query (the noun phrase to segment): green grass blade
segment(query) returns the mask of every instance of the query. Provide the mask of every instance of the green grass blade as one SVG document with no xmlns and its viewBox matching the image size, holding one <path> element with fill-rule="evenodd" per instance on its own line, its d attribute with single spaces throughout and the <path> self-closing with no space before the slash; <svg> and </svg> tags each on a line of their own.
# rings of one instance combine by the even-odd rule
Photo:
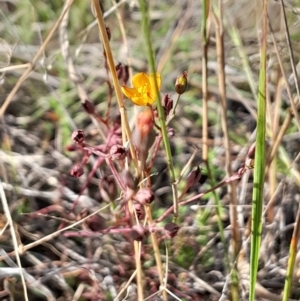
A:
<svg viewBox="0 0 300 301">
<path fill-rule="evenodd" d="M 251 250 L 250 263 L 251 267 L 250 274 L 250 300 L 254 300 L 254 295 L 257 272 L 258 266 L 259 252 L 261 240 L 262 222 L 263 191 L 264 178 L 265 156 L 265 95 L 260 94 L 258 97 L 259 108 L 258 111 L 258 124 L 257 139 L 255 159 L 254 176 L 253 198 L 252 205 L 252 219 Z M 260 78 L 260 82 L 265 79 L 265 73 L 261 72 Z M 258 90 L 261 91 L 261 82 Z"/>
<path fill-rule="evenodd" d="M 254 172 L 254 180 L 252 202 L 252 214 L 251 237 L 250 269 L 250 284 L 249 301 L 255 301 L 255 290 L 258 267 L 259 255 L 261 242 L 262 224 L 263 192 L 265 168 L 265 144 L 266 122 L 266 70 L 267 30 L 267 1 L 263 1 L 263 23 L 262 27 L 261 50 L 260 73 L 259 77 L 258 100 L 258 112 L 256 146 Z"/>
<path fill-rule="evenodd" d="M 178 210 L 177 189 L 175 184 L 176 180 L 170 144 L 167 132 L 167 128 L 166 126 L 164 110 L 162 106 L 160 95 L 161 94 L 157 93 L 158 97 L 157 102 L 157 107 L 162 136 L 163 136 L 163 140 L 170 174 L 172 190 L 173 194 L 174 212 L 174 216 L 175 222 L 178 215 Z M 150 23 L 147 4 L 145 0 L 139 0 L 142 17 L 142 25 L 144 37 L 146 44 L 149 65 L 151 73 L 156 73 L 156 68 L 153 49 L 152 48 Z M 156 91 L 158 91 L 158 86 L 156 80 L 155 81 Z"/>
<path fill-rule="evenodd" d="M 233 26 L 229 26 L 228 30 L 229 36 L 230 34 L 231 39 L 235 46 L 241 59 L 245 74 L 246 74 L 247 78 L 253 97 L 256 98 L 257 89 L 256 86 L 254 77 L 250 67 L 249 60 L 243 45 L 242 40 L 237 29 L 232 25 Z"/>
</svg>

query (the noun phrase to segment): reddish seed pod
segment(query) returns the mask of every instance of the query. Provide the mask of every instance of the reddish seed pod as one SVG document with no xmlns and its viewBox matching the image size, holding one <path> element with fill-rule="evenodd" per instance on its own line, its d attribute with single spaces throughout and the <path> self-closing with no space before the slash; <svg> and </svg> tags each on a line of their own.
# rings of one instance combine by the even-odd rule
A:
<svg viewBox="0 0 300 301">
<path fill-rule="evenodd" d="M 123 75 L 123 65 L 120 63 L 118 63 L 115 67 L 117 75 L 117 76 L 119 80 L 122 79 Z"/>
<path fill-rule="evenodd" d="M 129 188 L 134 191 L 136 191 L 137 186 L 137 182 L 134 178 L 130 171 L 126 169 L 124 170 L 123 170 L 121 174 L 121 178 L 125 186 L 125 187 Z"/>
<path fill-rule="evenodd" d="M 141 204 L 145 205 L 150 204 L 152 203 L 155 197 L 153 191 L 148 188 L 141 188 L 134 196 L 134 200 L 140 203 Z"/>
<path fill-rule="evenodd" d="M 137 241 L 141 241 L 147 237 L 149 233 L 149 230 L 141 225 L 134 225 L 131 230 L 131 234 L 133 239 Z"/>
<path fill-rule="evenodd" d="M 174 223 L 169 223 L 164 226 L 164 227 L 166 234 L 168 237 L 172 238 L 176 236 L 179 230 L 180 229 L 178 225 Z"/>
<path fill-rule="evenodd" d="M 168 94 L 166 94 L 163 99 L 162 102 L 163 107 L 165 111 L 165 116 L 168 116 L 173 107 L 173 100 L 170 98 Z"/>
<path fill-rule="evenodd" d="M 144 220 L 145 216 L 145 210 L 143 205 L 137 202 L 134 203 L 134 208 L 137 215 L 138 220 Z"/>
<path fill-rule="evenodd" d="M 77 178 L 81 176 L 84 172 L 83 167 L 82 169 L 82 164 L 80 163 L 78 163 L 74 165 L 70 171 L 70 175 L 73 177 L 76 177 Z"/>
<path fill-rule="evenodd" d="M 106 27 L 106 31 L 108 38 L 109 42 L 111 39 L 111 31 L 109 27 L 107 25 Z"/>
<path fill-rule="evenodd" d="M 245 161 L 245 167 L 250 170 L 251 169 L 255 168 L 254 167 L 254 159 L 252 159 L 248 157 L 247 157 Z"/>
<path fill-rule="evenodd" d="M 196 168 L 196 169 L 193 170 L 188 174 L 186 182 L 187 187 L 189 187 L 189 188 L 197 184 L 201 177 L 201 170 L 198 165 Z"/>
<path fill-rule="evenodd" d="M 95 107 L 93 103 L 86 99 L 84 103 L 82 105 L 86 112 L 89 114 L 93 115 L 95 112 Z"/>
<path fill-rule="evenodd" d="M 248 151 L 247 157 L 251 159 L 254 159 L 255 157 L 256 142 L 254 142 L 251 146 Z"/>
<path fill-rule="evenodd" d="M 123 68 L 123 82 L 125 86 L 128 82 L 129 78 L 129 69 L 128 65 L 124 65 Z"/>
<path fill-rule="evenodd" d="M 121 124 L 121 115 L 119 114 L 117 115 L 116 116 L 114 120 L 114 126 L 120 126 Z"/>
<path fill-rule="evenodd" d="M 245 167 L 248 169 L 252 169 L 254 168 L 255 154 L 256 146 L 256 142 L 254 142 L 251 146 L 248 151 L 247 157 L 245 161 Z"/>
<path fill-rule="evenodd" d="M 153 129 L 154 123 L 153 117 L 153 113 L 151 109 L 148 108 L 138 114 L 136 121 L 136 128 L 140 133 L 141 139 L 142 139 L 147 136 L 148 136 L 149 132 Z"/>
<path fill-rule="evenodd" d="M 66 145 L 66 150 L 70 152 L 76 151 L 78 149 L 76 145 L 72 144 L 67 146 Z"/>
<path fill-rule="evenodd" d="M 75 130 L 74 130 L 72 134 L 72 138 L 73 142 L 78 143 L 76 144 L 81 144 L 83 143 L 85 139 L 85 135 L 83 130 L 79 129 Z"/>
<path fill-rule="evenodd" d="M 94 215 L 92 216 L 86 220 L 86 223 L 90 230 L 95 232 L 96 231 L 104 230 L 106 227 L 106 221 L 102 216 L 98 215 Z"/>
<path fill-rule="evenodd" d="M 116 199 L 118 195 L 118 191 L 117 188 L 116 183 L 113 177 L 109 177 L 105 176 L 100 180 L 99 184 L 99 188 L 100 194 L 103 200 L 107 202 L 108 202 L 112 201 Z"/>
<path fill-rule="evenodd" d="M 118 79 L 121 80 L 124 85 L 126 85 L 128 81 L 129 77 L 129 69 L 127 65 L 124 65 L 120 63 L 119 63 L 115 66 L 116 70 Z"/>
<path fill-rule="evenodd" d="M 169 138 L 170 138 L 175 136 L 175 132 L 174 128 L 167 128 L 167 133 Z"/>
<path fill-rule="evenodd" d="M 121 160 L 125 158 L 127 154 L 125 148 L 123 146 L 119 145 L 113 145 L 110 149 L 110 155 L 112 160 Z"/>
</svg>

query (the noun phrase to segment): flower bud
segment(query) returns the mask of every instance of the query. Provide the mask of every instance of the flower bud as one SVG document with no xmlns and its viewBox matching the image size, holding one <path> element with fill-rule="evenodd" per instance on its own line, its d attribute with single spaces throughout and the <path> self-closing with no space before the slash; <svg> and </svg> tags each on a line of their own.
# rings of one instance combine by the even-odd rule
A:
<svg viewBox="0 0 300 301">
<path fill-rule="evenodd" d="M 126 85 L 128 81 L 129 77 L 129 69 L 127 65 L 123 65 L 122 63 L 118 63 L 115 68 L 116 68 L 117 75 L 118 79 L 122 81 L 124 85 Z"/>
<path fill-rule="evenodd" d="M 181 72 L 183 73 L 177 77 L 175 84 L 175 91 L 180 95 L 184 93 L 186 91 L 187 87 L 187 72 L 183 71 L 185 72 Z"/>
<path fill-rule="evenodd" d="M 73 142 L 78 143 L 76 144 L 81 144 L 83 143 L 85 139 L 85 135 L 83 130 L 79 129 L 78 130 L 74 130 L 71 137 L 72 137 Z"/>
<path fill-rule="evenodd" d="M 166 235 L 170 238 L 175 237 L 177 234 L 179 230 L 180 229 L 178 225 L 174 223 L 169 223 L 164 226 L 164 227 Z"/>
<path fill-rule="evenodd" d="M 45 113 L 44 118 L 49 121 L 54 122 L 56 122 L 60 120 L 60 118 L 58 114 L 52 111 L 49 111 Z"/>
<path fill-rule="evenodd" d="M 86 99 L 85 98 L 85 102 L 82 105 L 86 112 L 89 114 L 93 115 L 95 112 L 95 107 L 93 103 Z"/>
<path fill-rule="evenodd" d="M 169 114 L 173 107 L 173 100 L 170 98 L 168 94 L 166 94 L 163 99 L 162 102 L 162 103 L 165 113 L 166 118 Z"/>
<path fill-rule="evenodd" d="M 123 146 L 119 145 L 113 145 L 110 149 L 110 155 L 112 160 L 121 160 L 125 158 L 127 154 L 125 148 Z"/>
<path fill-rule="evenodd" d="M 116 199 L 118 195 L 118 192 L 115 180 L 111 177 L 104 176 L 100 181 L 99 184 L 99 188 L 100 194 L 103 200 L 107 202 L 108 202 L 112 201 Z"/>
<path fill-rule="evenodd" d="M 147 109 L 141 112 L 140 112 L 137 118 L 136 125 L 133 132 L 132 137 L 132 142 L 136 149 L 138 153 L 138 156 L 139 160 L 145 163 L 147 159 L 149 150 L 152 146 L 156 138 L 156 134 L 153 128 L 154 124 L 153 117 L 153 113 L 151 109 Z"/>
<path fill-rule="evenodd" d="M 254 159 L 252 159 L 248 157 L 247 157 L 245 161 L 245 167 L 250 170 L 251 169 L 255 168 L 254 167 Z"/>
<path fill-rule="evenodd" d="M 88 226 L 90 230 L 95 232 L 98 231 L 106 229 L 106 221 L 102 216 L 98 215 L 93 215 L 85 221 L 87 226 Z"/>
<path fill-rule="evenodd" d="M 117 114 L 114 120 L 114 126 L 121 126 L 121 115 L 119 114 Z"/>
<path fill-rule="evenodd" d="M 139 203 L 135 202 L 133 205 L 138 219 L 140 222 L 140 220 L 144 220 L 145 216 L 145 209 L 143 205 Z"/>
<path fill-rule="evenodd" d="M 192 170 L 188 175 L 186 181 L 186 185 L 188 188 L 192 187 L 196 184 L 197 184 L 201 177 L 201 170 L 198 165 L 196 168 L 197 169 Z"/>
<path fill-rule="evenodd" d="M 149 188 L 142 188 L 134 195 L 133 199 L 141 204 L 146 205 L 147 205 L 152 203 L 155 197 L 151 189 Z"/>
<path fill-rule="evenodd" d="M 256 142 L 254 142 L 249 149 L 247 156 L 248 158 L 253 159 L 255 158 L 255 152 L 256 146 Z"/>
<path fill-rule="evenodd" d="M 107 25 L 106 27 L 106 31 L 109 42 L 111 39 L 111 31 L 109 27 Z"/>
<path fill-rule="evenodd" d="M 149 230 L 141 225 L 134 225 L 131 230 L 131 234 L 133 239 L 137 241 L 141 241 L 148 236 L 149 232 Z"/>
<path fill-rule="evenodd" d="M 128 65 L 124 65 L 123 68 L 123 79 L 122 77 L 124 85 L 126 85 L 128 83 L 129 77 L 129 69 Z"/>
<path fill-rule="evenodd" d="M 175 132 L 174 128 L 167 128 L 167 133 L 169 138 L 170 138 L 175 136 Z"/>
<path fill-rule="evenodd" d="M 71 144 L 67 146 L 66 145 L 66 150 L 70 152 L 76 151 L 78 149 L 77 145 Z"/>
<path fill-rule="evenodd" d="M 136 180 L 135 180 L 133 176 L 130 172 L 129 170 L 125 169 L 121 174 L 121 178 L 125 186 L 129 188 L 134 191 L 136 190 L 137 186 Z"/>
<path fill-rule="evenodd" d="M 120 63 L 118 63 L 115 67 L 117 75 L 117 76 L 119 80 L 122 79 L 123 75 L 123 65 Z"/>
<path fill-rule="evenodd" d="M 134 203 L 134 208 L 137 215 L 138 220 L 144 220 L 145 216 L 145 210 L 143 205 L 137 202 Z"/>
<path fill-rule="evenodd" d="M 153 128 L 154 124 L 153 115 L 153 111 L 152 113 L 151 109 L 146 109 L 138 114 L 136 122 L 136 128 L 140 131 L 141 135 L 141 138 L 146 137 Z"/>
<path fill-rule="evenodd" d="M 254 142 L 249 149 L 246 160 L 245 161 L 245 165 L 247 169 L 253 169 L 254 167 L 255 156 L 256 142 Z"/>
<path fill-rule="evenodd" d="M 81 176 L 84 172 L 83 167 L 82 169 L 82 164 L 80 163 L 78 163 L 74 165 L 70 171 L 70 175 L 73 177 L 76 177 L 77 178 Z"/>
</svg>

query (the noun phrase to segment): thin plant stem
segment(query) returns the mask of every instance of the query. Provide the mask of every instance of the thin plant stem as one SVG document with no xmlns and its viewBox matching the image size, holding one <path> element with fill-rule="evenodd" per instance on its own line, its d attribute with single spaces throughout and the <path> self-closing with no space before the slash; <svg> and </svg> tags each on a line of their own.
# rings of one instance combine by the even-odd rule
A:
<svg viewBox="0 0 300 301">
<path fill-rule="evenodd" d="M 270 162 L 272 162 L 276 154 L 284 135 L 289 127 L 292 120 L 294 116 L 293 115 L 292 109 L 290 108 L 287 112 L 285 119 L 278 133 L 278 130 L 274 131 L 276 133 L 272 147 L 269 152 L 267 157 L 266 172 L 267 173 Z M 269 18 L 268 19 L 268 24 L 274 48 L 278 61 L 280 68 L 281 73 L 284 81 L 286 90 L 289 97 L 290 104 L 291 103 L 296 103 L 297 99 L 296 98 L 296 102 L 293 97 L 292 93 L 288 80 L 283 64 L 282 58 L 279 51 L 278 46 L 278 44 L 275 38 L 274 34 Z"/>
<path fill-rule="evenodd" d="M 284 86 L 284 82 L 282 78 L 280 76 L 280 72 L 279 67 L 277 70 L 278 74 L 278 78 L 276 86 L 277 86 L 276 91 L 274 104 L 272 110 L 268 110 L 272 113 L 273 118 L 269 118 L 270 122 L 270 129 L 272 141 L 274 144 L 276 137 L 276 136 L 279 130 L 280 119 L 280 115 L 281 99 L 282 93 Z M 275 192 L 278 185 L 277 181 L 277 177 L 276 173 L 277 169 L 277 165 L 276 158 L 270 162 L 268 177 L 270 188 L 269 196 L 271 197 Z M 274 219 L 274 205 L 270 206 L 269 207 L 267 215 L 267 219 L 268 223 L 272 223 Z"/>
<path fill-rule="evenodd" d="M 290 61 L 294 77 L 295 84 L 298 98 L 297 104 L 299 105 L 300 99 L 300 94 L 299 81 L 298 77 L 297 72 L 294 55 L 293 52 L 292 45 L 289 32 L 289 28 L 287 23 L 287 19 L 284 5 L 283 0 L 280 0 L 281 8 L 283 16 L 283 20 L 288 47 L 290 59 Z M 297 127 L 298 127 L 298 131 L 300 131 L 300 118 L 299 118 L 295 102 L 291 102 L 291 106 L 294 114 L 295 116 Z"/>
<path fill-rule="evenodd" d="M 208 49 L 209 37 L 207 27 L 208 20 L 210 8 L 210 0 L 202 0 L 202 23 L 201 27 L 202 45 L 202 160 L 206 166 L 207 174 L 212 186 L 216 185 L 215 184 L 212 176 L 212 172 L 209 164 L 208 157 L 208 149 L 209 151 L 208 144 L 208 66 L 207 68 L 208 60 Z M 202 221 L 206 221 L 210 214 L 210 210 L 205 209 L 202 216 Z M 217 205 L 218 201 L 214 193 L 214 198 Z"/>
<path fill-rule="evenodd" d="M 157 82 L 155 75 L 154 77 L 155 89 L 158 96 L 157 103 L 157 107 L 162 136 L 166 152 L 167 160 L 171 179 L 171 183 L 173 195 L 174 211 L 174 218 L 178 217 L 178 202 L 175 172 L 173 165 L 170 143 L 168 138 L 164 110 L 162 105 Z M 145 0 L 139 0 L 141 13 L 142 13 L 142 27 L 148 55 L 148 60 L 150 68 L 151 73 L 156 74 L 156 69 L 153 50 L 152 48 L 150 24 L 148 8 L 147 4 Z M 162 296 L 164 301 L 168 301 L 167 293 L 165 289 L 163 271 L 159 249 L 157 240 L 154 232 L 151 236 L 159 277 L 161 286 L 163 287 L 162 292 Z M 152 217 L 151 213 L 150 208 L 146 208 L 147 215 L 148 221 L 152 223 Z"/>
<path fill-rule="evenodd" d="M 172 113 L 169 117 L 166 123 L 166 125 L 170 125 L 169 124 L 175 116 L 176 114 L 176 109 L 178 105 L 179 101 L 181 95 L 179 94 L 177 94 L 177 98 L 176 98 L 174 107 L 172 111 Z"/>
<path fill-rule="evenodd" d="M 207 24 L 209 5 L 210 0 L 202 0 L 202 27 L 201 31 L 202 35 L 202 158 L 204 162 L 208 165 L 208 90 L 207 69 L 208 45 L 207 30 Z"/>
<path fill-rule="evenodd" d="M 109 208 L 110 204 L 106 205 L 87 216 L 74 223 L 70 224 L 70 225 L 58 230 L 53 233 L 47 235 L 26 245 L 20 245 L 18 251 L 20 255 L 24 254 L 25 252 L 37 246 L 45 243 L 46 242 L 51 240 L 59 235 L 64 232 L 77 226 L 82 224 L 85 221 L 95 215 L 99 214 L 99 212 L 103 211 L 108 208 Z M 7 256 L 16 256 L 16 251 L 11 251 L 13 252 L 8 253 Z M 6 257 L 4 256 L 0 256 L 0 261 L 4 259 Z"/>
<path fill-rule="evenodd" d="M 233 175 L 229 178 L 221 182 L 209 189 L 186 200 L 179 202 L 179 206 L 183 206 L 188 204 L 194 201 L 199 199 L 205 195 L 210 192 L 212 192 L 219 188 L 229 184 L 231 181 L 235 181 L 240 179 L 241 178 L 243 173 L 246 172 L 247 169 L 246 169 L 241 173 L 237 173 Z M 172 205 L 171 207 L 166 210 L 155 222 L 158 223 L 165 219 L 172 211 L 173 209 Z"/>
<path fill-rule="evenodd" d="M 157 266 L 159 273 L 159 277 L 160 283 L 163 288 L 162 291 L 164 300 L 167 301 L 167 293 L 165 290 L 163 268 L 159 247 L 156 234 L 155 232 L 151 232 L 151 240 L 155 258 Z M 153 224 L 152 213 L 150 206 L 145 206 L 147 217 L 147 219 L 149 226 Z"/>
<path fill-rule="evenodd" d="M 241 38 L 237 29 L 234 25 L 230 25 L 228 29 L 229 34 L 232 40 L 236 47 L 242 62 L 244 72 L 245 72 L 252 94 L 255 100 L 257 97 L 257 88 L 253 74 L 249 63 L 249 59 L 247 54 L 243 46 L 243 43 Z M 226 19 L 230 22 L 230 16 Z"/>
<path fill-rule="evenodd" d="M 159 121 L 164 144 L 166 153 L 167 161 L 169 169 L 171 181 L 172 192 L 173 196 L 174 210 L 174 221 L 176 221 L 178 214 L 178 199 L 176 183 L 176 179 L 171 150 L 170 144 L 167 132 L 165 117 L 164 110 L 161 102 L 161 98 L 158 92 L 158 87 L 156 77 L 154 77 L 155 87 L 158 97 L 157 102 L 157 108 L 159 117 Z M 156 69 L 150 34 L 151 32 L 149 17 L 148 12 L 147 4 L 145 0 L 139 0 L 142 14 L 143 18 L 142 17 L 143 22 L 142 25 L 146 44 L 150 69 L 152 73 L 156 74 Z"/>
<path fill-rule="evenodd" d="M 300 226 L 300 206 L 299 206 L 293 234 L 290 244 L 289 256 L 286 275 L 282 301 L 288 301 L 289 299 L 293 277 L 293 275 L 295 264 L 297 252 L 297 247 L 299 238 Z"/>
<path fill-rule="evenodd" d="M 24 275 L 19 252 L 19 246 L 16 233 L 15 228 L 10 212 L 6 197 L 2 184 L 1 179 L 0 182 L 0 196 L 4 212 L 8 223 L 10 228 L 11 236 L 15 252 L 16 258 L 17 263 L 20 271 L 20 273 L 22 285 L 24 292 L 24 297 L 26 301 L 29 301 L 28 296 L 27 288 Z"/>
<path fill-rule="evenodd" d="M 232 175 L 231 160 L 230 144 L 228 131 L 227 116 L 227 101 L 226 97 L 225 74 L 224 42 L 223 19 L 222 5 L 221 1 L 218 1 L 218 19 L 215 15 L 214 17 L 216 28 L 217 57 L 218 59 L 218 79 L 220 95 L 221 111 L 221 123 L 222 127 L 226 161 L 226 174 L 228 178 Z M 236 183 L 232 181 L 228 186 L 228 192 L 230 196 L 230 216 L 232 236 L 233 258 L 236 258 L 239 252 L 239 247 L 240 237 L 237 213 L 237 206 Z M 231 288 L 232 296 L 232 300 L 238 300 L 239 298 L 238 279 L 235 271 L 232 274 L 232 284 Z"/>
</svg>

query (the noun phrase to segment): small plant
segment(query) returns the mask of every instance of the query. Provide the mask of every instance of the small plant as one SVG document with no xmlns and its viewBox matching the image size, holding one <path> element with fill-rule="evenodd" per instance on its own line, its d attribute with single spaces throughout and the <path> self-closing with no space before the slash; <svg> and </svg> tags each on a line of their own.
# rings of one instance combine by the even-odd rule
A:
<svg viewBox="0 0 300 301">
<path fill-rule="evenodd" d="M 297 42 L 297 12 L 290 4 L 261 2 L 183 1 L 111 1 L 80 1 L 68 0 L 63 4 L 56 0 L 51 3 L 3 2 L 0 7 L 3 36 L 0 40 L 0 81 L 3 100 L 0 109 L 0 179 L 0 194 L 4 214 L 0 215 L 1 241 L 0 297 L 4 298 L 34 300 L 144 300 L 250 300 L 263 299 L 288 301 L 290 296 L 299 296 L 299 253 L 297 249 L 300 229 L 299 187 L 291 187 L 299 185 L 297 132 L 300 128 L 298 113 L 300 91 L 296 65 L 300 55 L 292 49 Z M 263 277 L 265 282 L 276 278 L 284 288 L 272 294 L 259 283 Z M 287 40 L 284 47 L 283 35 Z"/>
</svg>

